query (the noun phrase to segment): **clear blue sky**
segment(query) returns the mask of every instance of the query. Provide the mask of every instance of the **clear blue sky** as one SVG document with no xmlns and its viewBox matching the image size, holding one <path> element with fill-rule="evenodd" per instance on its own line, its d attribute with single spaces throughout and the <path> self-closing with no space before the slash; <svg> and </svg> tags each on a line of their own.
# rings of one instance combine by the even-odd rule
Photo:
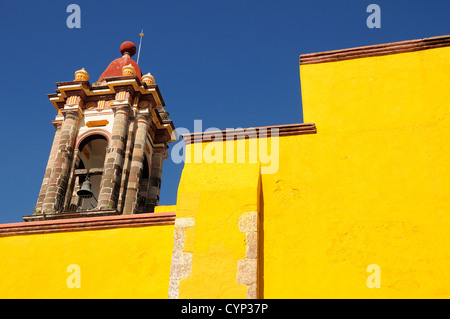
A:
<svg viewBox="0 0 450 319">
<path fill-rule="evenodd" d="M 73 80 L 75 71 L 83 67 L 89 72 L 93 84 L 113 59 L 120 57 L 119 45 L 128 39 L 138 45 L 140 29 L 145 29 L 139 66 L 144 73 L 151 72 L 155 77 L 175 125 L 193 130 L 194 119 L 203 119 L 203 130 L 209 127 L 228 128 L 298 123 L 303 121 L 298 63 L 299 54 L 323 51 L 450 34 L 450 0 L 407 1 L 403 0 L 376 1 L 348 0 L 308 1 L 222 0 L 134 1 L 0 1 L 1 79 L 1 151 L 0 223 L 22 221 L 21 216 L 31 214 L 40 188 L 54 133 L 51 122 L 56 114 L 46 95 L 55 91 L 55 82 Z M 177 188 L 183 164 L 174 164 L 168 159 L 165 163 L 162 184 L 161 205 L 175 204 Z M 369 29 L 366 25 L 366 8 L 371 2 L 381 6 L 381 29 Z M 71 2 L 81 6 L 81 29 L 68 29 L 66 8 Z"/>
</svg>

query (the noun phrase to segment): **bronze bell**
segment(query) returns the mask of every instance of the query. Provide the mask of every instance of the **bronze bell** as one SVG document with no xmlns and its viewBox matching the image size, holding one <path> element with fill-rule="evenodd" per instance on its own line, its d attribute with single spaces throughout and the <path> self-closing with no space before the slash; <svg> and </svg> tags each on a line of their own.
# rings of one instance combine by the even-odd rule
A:
<svg viewBox="0 0 450 319">
<path fill-rule="evenodd" d="M 88 176 L 86 179 L 83 183 L 81 187 L 77 192 L 77 195 L 82 198 L 89 198 L 93 197 L 93 194 L 91 188 L 91 183 Z"/>
</svg>

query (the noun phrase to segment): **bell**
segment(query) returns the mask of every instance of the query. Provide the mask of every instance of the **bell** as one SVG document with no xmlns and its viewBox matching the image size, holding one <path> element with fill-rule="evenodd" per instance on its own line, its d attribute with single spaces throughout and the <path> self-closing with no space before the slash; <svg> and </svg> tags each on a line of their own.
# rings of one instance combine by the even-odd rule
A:
<svg viewBox="0 0 450 319">
<path fill-rule="evenodd" d="M 81 187 L 77 192 L 77 195 L 82 198 L 89 198 L 93 197 L 93 194 L 91 190 L 91 183 L 89 179 L 89 177 L 87 177 L 85 181 L 83 183 Z"/>
</svg>

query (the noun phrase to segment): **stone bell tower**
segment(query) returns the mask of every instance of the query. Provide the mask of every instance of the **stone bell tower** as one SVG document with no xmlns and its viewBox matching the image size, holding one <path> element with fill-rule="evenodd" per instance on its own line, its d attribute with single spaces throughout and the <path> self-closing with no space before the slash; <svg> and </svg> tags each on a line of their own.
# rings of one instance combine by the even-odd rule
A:
<svg viewBox="0 0 450 319">
<path fill-rule="evenodd" d="M 136 46 L 127 40 L 120 47 L 121 57 L 111 62 L 97 82 L 90 84 L 88 72 L 84 68 L 75 72 L 75 80 L 65 82 L 58 82 L 56 93 L 47 95 L 58 113 L 52 122 L 55 128 L 55 134 L 34 214 L 22 217 L 25 221 L 107 215 L 144 213 L 153 212 L 154 208 L 158 204 L 163 162 L 167 157 L 168 144 L 177 139 L 173 123 L 164 108 L 164 101 L 154 78 L 150 73 L 143 75 L 137 63 L 130 58 L 136 53 Z"/>
</svg>

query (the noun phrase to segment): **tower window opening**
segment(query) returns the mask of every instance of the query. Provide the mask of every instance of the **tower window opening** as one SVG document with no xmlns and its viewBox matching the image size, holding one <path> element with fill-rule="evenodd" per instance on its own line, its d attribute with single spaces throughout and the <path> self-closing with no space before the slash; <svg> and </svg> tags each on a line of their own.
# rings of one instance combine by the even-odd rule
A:
<svg viewBox="0 0 450 319">
<path fill-rule="evenodd" d="M 98 197 L 100 191 L 100 187 L 108 142 L 104 136 L 100 135 L 91 135 L 82 140 L 78 148 L 78 154 L 79 162 L 76 168 L 76 172 L 82 171 L 83 173 L 74 174 L 75 184 L 74 191 L 73 189 L 71 203 L 68 208 L 68 211 L 84 211 L 96 209 Z M 86 182 L 88 178 L 90 182 Z M 91 194 L 88 196 L 85 194 Z"/>
</svg>

